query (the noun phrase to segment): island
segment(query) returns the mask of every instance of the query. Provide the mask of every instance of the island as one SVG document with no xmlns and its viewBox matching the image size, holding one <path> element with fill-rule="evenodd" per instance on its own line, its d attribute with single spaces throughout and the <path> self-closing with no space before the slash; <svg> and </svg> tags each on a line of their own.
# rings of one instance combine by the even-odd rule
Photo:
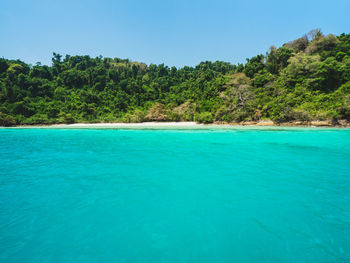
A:
<svg viewBox="0 0 350 263">
<path fill-rule="evenodd" d="M 244 64 L 234 65 L 228 62 L 217 61 L 215 62 L 205 61 L 194 67 L 187 66 L 180 68 L 135 62 L 127 59 L 100 57 L 60 55 L 54 52 L 51 66 L 41 64 L 31 65 L 19 60 L 10 60 L 0 57 L 0 126 L 69 124 L 76 123 L 131 123 L 154 122 L 186 122 L 245 125 L 330 126 L 349 126 L 350 118 L 350 34 L 332 35 L 324 35 L 320 30 L 316 29 L 295 40 L 286 43 L 279 48 L 272 46 L 266 55 L 260 54 L 248 59 Z"/>
</svg>

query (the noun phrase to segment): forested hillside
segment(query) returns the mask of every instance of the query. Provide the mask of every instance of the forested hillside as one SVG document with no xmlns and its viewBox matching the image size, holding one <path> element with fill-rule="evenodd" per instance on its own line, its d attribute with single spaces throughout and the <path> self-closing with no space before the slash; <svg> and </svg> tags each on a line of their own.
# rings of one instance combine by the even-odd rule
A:
<svg viewBox="0 0 350 263">
<path fill-rule="evenodd" d="M 330 35 L 325 36 L 318 30 L 313 30 L 308 34 L 296 40 L 289 42 L 278 48 L 272 47 L 265 55 L 261 54 L 246 60 L 245 64 L 234 65 L 226 62 L 203 62 L 195 67 L 186 67 L 180 68 L 134 62 L 127 59 L 80 56 L 62 56 L 53 52 L 52 66 L 37 64 L 33 66 L 18 60 L 10 60 L 0 57 L 0 125 L 68 123 L 79 122 L 124 122 L 165 121 L 230 122 L 270 119 L 276 122 L 323 120 L 331 120 L 335 123 L 340 120 L 350 120 L 350 34 Z"/>
</svg>

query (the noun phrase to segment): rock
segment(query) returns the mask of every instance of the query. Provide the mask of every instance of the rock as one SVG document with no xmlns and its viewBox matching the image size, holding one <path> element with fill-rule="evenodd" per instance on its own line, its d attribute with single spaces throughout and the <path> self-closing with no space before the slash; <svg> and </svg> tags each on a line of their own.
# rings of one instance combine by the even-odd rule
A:
<svg viewBox="0 0 350 263">
<path fill-rule="evenodd" d="M 269 120 L 262 120 L 258 122 L 255 124 L 258 126 L 272 126 L 276 125 L 273 121 Z"/>
<path fill-rule="evenodd" d="M 257 122 L 253 121 L 244 121 L 239 124 L 241 125 L 257 125 Z"/>
<path fill-rule="evenodd" d="M 327 120 L 325 121 L 311 121 L 311 126 L 333 126 L 332 122 Z"/>
<path fill-rule="evenodd" d="M 350 122 L 346 120 L 338 120 L 338 124 L 341 126 L 348 127 L 350 126 Z"/>
<path fill-rule="evenodd" d="M 284 122 L 280 123 L 280 126 L 308 126 L 309 124 L 308 122 L 304 121 L 292 121 L 288 122 Z"/>
</svg>

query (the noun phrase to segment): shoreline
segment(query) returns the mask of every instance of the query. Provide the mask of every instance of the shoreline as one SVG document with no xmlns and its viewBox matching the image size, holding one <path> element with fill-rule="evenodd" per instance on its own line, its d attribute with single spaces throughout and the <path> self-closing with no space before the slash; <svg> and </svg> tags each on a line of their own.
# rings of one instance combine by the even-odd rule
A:
<svg viewBox="0 0 350 263">
<path fill-rule="evenodd" d="M 62 124 L 53 124 L 31 125 L 18 125 L 7 127 L 0 126 L 0 128 L 19 128 L 28 129 L 33 128 L 60 129 L 83 129 L 94 128 L 109 129 L 107 128 L 116 129 L 203 129 L 220 128 L 224 129 L 243 128 L 313 128 L 350 128 L 350 123 L 348 122 L 336 125 L 332 124 L 331 122 L 325 121 L 301 122 L 297 122 L 275 123 L 271 121 L 260 121 L 256 122 L 252 121 L 246 121 L 248 122 L 232 123 L 227 123 L 221 122 L 206 124 L 199 123 L 193 122 L 153 122 L 131 123 L 84 123 Z"/>
</svg>

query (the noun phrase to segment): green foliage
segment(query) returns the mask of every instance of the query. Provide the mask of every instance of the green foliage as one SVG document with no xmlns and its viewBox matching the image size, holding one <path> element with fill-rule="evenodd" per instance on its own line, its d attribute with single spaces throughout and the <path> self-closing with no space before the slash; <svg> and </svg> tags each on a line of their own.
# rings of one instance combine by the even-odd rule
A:
<svg viewBox="0 0 350 263">
<path fill-rule="evenodd" d="M 277 48 L 272 47 L 266 55 L 258 55 L 248 59 L 246 64 L 233 65 L 226 62 L 215 62 L 205 61 L 194 67 L 187 66 L 180 68 L 134 62 L 127 59 L 80 56 L 62 56 L 54 52 L 51 67 L 38 63 L 33 67 L 19 60 L 8 60 L 0 57 L 0 125 L 65 123 L 82 122 L 108 122 L 179 121 L 194 121 L 206 123 L 217 121 L 244 121 L 264 119 L 272 119 L 277 121 L 331 119 L 350 119 L 350 34 L 323 36 L 320 30 L 312 30 L 306 35 Z"/>
<path fill-rule="evenodd" d="M 194 121 L 198 122 L 199 123 L 212 123 L 213 121 L 213 117 L 211 112 L 203 112 L 199 113 L 196 113 L 194 117 Z"/>
<path fill-rule="evenodd" d="M 146 120 L 151 121 L 168 121 L 167 110 L 164 105 L 160 103 L 156 103 L 149 109 L 148 113 L 145 117 Z"/>
<path fill-rule="evenodd" d="M 286 47 L 282 47 L 278 49 L 274 48 L 276 47 L 270 47 L 270 52 L 267 56 L 266 61 L 266 67 L 270 73 L 274 74 L 278 74 L 281 69 L 285 68 L 288 64 L 288 60 L 293 54 L 293 50 Z"/>
<path fill-rule="evenodd" d="M 339 41 L 334 35 L 331 34 L 327 36 L 319 36 L 317 37 L 312 41 L 311 42 L 306 49 L 307 54 L 308 53 L 312 53 L 312 54 L 317 52 L 319 53 L 323 51 L 329 51 L 336 47 Z"/>
<path fill-rule="evenodd" d="M 145 112 L 141 110 L 137 109 L 134 112 L 130 113 L 126 113 L 123 118 L 123 122 L 130 123 L 140 123 L 144 121 L 145 119 Z"/>
<path fill-rule="evenodd" d="M 67 123 L 65 124 L 73 123 L 75 122 L 74 118 L 70 113 L 60 112 L 58 115 L 57 122 L 60 123 Z"/>
<path fill-rule="evenodd" d="M 264 57 L 263 55 L 259 55 L 247 60 L 247 62 L 244 68 L 243 73 L 245 73 L 248 77 L 253 78 L 255 74 L 264 69 L 265 66 L 264 61 Z"/>
<path fill-rule="evenodd" d="M 15 125 L 15 121 L 13 117 L 11 116 L 0 112 L 0 126 L 11 126 Z"/>
<path fill-rule="evenodd" d="M 304 36 L 288 43 L 284 44 L 284 47 L 291 49 L 298 53 L 304 51 L 307 47 L 309 43 L 308 37 L 305 34 Z"/>
<path fill-rule="evenodd" d="M 216 113 L 216 117 L 219 118 L 221 115 L 221 121 L 225 121 L 229 120 L 240 121 L 252 119 L 252 114 L 254 110 L 254 106 L 255 94 L 251 85 L 252 80 L 243 73 L 236 73 L 228 76 L 228 80 L 225 86 L 226 90 L 221 94 L 225 107 L 221 107 Z"/>
</svg>

